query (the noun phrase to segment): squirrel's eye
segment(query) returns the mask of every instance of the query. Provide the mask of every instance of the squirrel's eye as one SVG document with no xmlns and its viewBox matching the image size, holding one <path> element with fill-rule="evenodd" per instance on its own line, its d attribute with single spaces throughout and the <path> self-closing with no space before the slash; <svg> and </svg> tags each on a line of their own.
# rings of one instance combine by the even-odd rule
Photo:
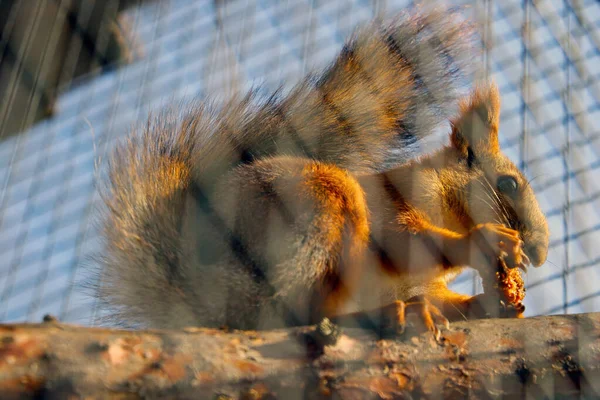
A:
<svg viewBox="0 0 600 400">
<path fill-rule="evenodd" d="M 500 176 L 497 181 L 497 187 L 500 192 L 506 195 L 511 197 L 515 195 L 518 189 L 518 184 L 515 178 L 511 176 Z"/>
</svg>

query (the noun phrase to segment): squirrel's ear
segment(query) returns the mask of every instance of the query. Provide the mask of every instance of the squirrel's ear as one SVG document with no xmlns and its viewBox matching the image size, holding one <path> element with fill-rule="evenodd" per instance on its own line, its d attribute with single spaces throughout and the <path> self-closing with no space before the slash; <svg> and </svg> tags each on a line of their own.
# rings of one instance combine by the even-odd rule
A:
<svg viewBox="0 0 600 400">
<path fill-rule="evenodd" d="M 497 87 L 494 83 L 490 83 L 483 86 L 477 87 L 469 97 L 463 100 L 460 104 L 460 113 L 458 117 L 451 122 L 452 126 L 451 141 L 452 146 L 467 154 L 470 147 L 472 152 L 478 149 L 484 149 L 493 153 L 499 151 L 498 131 L 499 127 L 500 101 L 500 95 Z"/>
</svg>

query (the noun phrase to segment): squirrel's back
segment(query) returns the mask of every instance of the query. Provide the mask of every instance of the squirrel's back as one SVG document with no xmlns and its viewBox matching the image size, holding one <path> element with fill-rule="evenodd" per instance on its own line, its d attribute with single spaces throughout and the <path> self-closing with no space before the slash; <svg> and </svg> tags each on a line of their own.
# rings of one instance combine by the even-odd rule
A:
<svg viewBox="0 0 600 400">
<path fill-rule="evenodd" d="M 472 60 L 476 50 L 471 26 L 456 14 L 446 9 L 407 12 L 385 22 L 374 22 L 358 30 L 346 44 L 333 64 L 319 76 L 309 76 L 284 96 L 279 92 L 264 100 L 253 93 L 230 101 L 217 109 L 199 102 L 173 108 L 150 118 L 146 126 L 117 147 L 111 158 L 106 186 L 102 189 L 106 203 L 102 224 L 103 250 L 98 259 L 101 269 L 96 296 L 109 310 L 113 318 L 125 324 L 165 327 L 222 324 L 235 296 L 237 303 L 249 301 L 265 288 L 252 284 L 253 277 L 240 274 L 223 254 L 225 247 L 240 247 L 230 235 L 230 229 L 214 211 L 214 188 L 236 166 L 275 156 L 294 156 L 333 164 L 354 173 L 367 173 L 384 170 L 406 160 L 402 151 L 446 121 L 456 112 L 458 100 L 472 72 Z M 240 293 L 236 288 L 244 285 L 255 288 Z"/>
</svg>

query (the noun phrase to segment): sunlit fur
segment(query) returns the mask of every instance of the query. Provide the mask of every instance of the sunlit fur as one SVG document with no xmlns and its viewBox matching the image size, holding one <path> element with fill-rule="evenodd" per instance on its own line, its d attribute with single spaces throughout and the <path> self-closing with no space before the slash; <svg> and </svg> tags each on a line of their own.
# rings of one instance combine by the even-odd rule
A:
<svg viewBox="0 0 600 400">
<path fill-rule="evenodd" d="M 467 264 L 466 249 L 447 245 L 459 242 L 476 222 L 501 222 L 520 230 L 535 263 L 544 262 L 547 246 L 547 226 L 530 189 L 517 169 L 497 150 L 499 100 L 495 87 L 484 86 L 463 104 L 453 125 L 451 146 L 419 160 L 408 161 L 405 150 L 415 140 L 430 135 L 438 125 L 457 115 L 460 83 L 469 75 L 474 54 L 469 25 L 447 10 L 408 13 L 384 23 L 374 23 L 356 32 L 331 67 L 319 76 L 305 79 L 286 96 L 278 94 L 260 102 L 255 92 L 224 104 L 219 111 L 210 105 L 194 103 L 172 109 L 149 119 L 148 124 L 117 147 L 110 161 L 108 177 L 102 190 L 106 205 L 102 215 L 103 249 L 97 257 L 98 279 L 95 294 L 114 324 L 175 328 L 192 325 L 260 328 L 312 322 L 319 318 L 380 305 L 422 293 L 458 307 L 470 298 L 450 292 L 445 285 Z M 516 200 L 505 199 L 493 189 L 499 174 L 515 174 L 521 191 Z M 473 117 L 483 115 L 483 123 Z"/>
</svg>

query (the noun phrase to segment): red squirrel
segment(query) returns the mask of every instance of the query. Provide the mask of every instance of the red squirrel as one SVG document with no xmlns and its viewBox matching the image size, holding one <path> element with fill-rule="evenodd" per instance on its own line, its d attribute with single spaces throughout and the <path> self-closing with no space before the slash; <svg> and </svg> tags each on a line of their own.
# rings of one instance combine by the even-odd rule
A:
<svg viewBox="0 0 600 400">
<path fill-rule="evenodd" d="M 405 310 L 416 307 L 429 329 L 439 335 L 437 325 L 468 312 L 474 297 L 452 292 L 447 286 L 467 265 L 480 270 L 496 267 L 492 260 L 501 257 L 510 268 L 544 264 L 548 248 L 548 224 L 523 174 L 500 150 L 498 137 L 500 105 L 498 89 L 493 83 L 481 83 L 466 98 L 460 90 L 474 72 L 477 47 L 472 26 L 455 12 L 442 9 L 415 10 L 359 28 L 324 72 L 309 76 L 285 95 L 281 91 L 263 100 L 254 93 L 230 101 L 218 109 L 200 101 L 156 115 L 114 150 L 103 194 L 107 204 L 102 217 L 103 250 L 98 257 L 101 280 L 96 294 L 112 320 L 133 327 L 178 328 L 189 326 L 227 326 L 244 330 L 314 323 L 325 317 L 336 319 L 345 314 L 376 309 L 387 310 L 398 327 L 403 328 Z M 450 143 L 439 150 L 414 159 L 406 151 L 448 121 Z"/>
</svg>

